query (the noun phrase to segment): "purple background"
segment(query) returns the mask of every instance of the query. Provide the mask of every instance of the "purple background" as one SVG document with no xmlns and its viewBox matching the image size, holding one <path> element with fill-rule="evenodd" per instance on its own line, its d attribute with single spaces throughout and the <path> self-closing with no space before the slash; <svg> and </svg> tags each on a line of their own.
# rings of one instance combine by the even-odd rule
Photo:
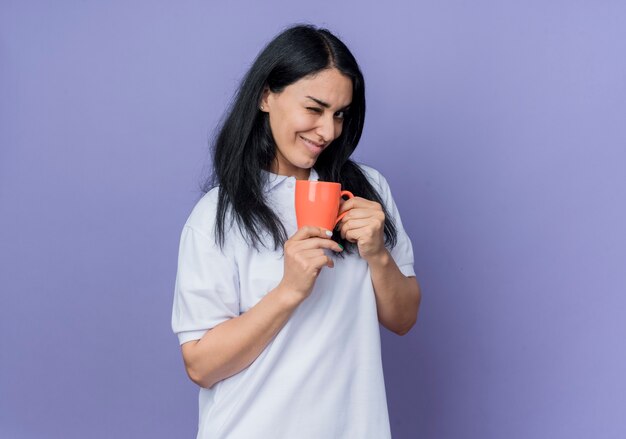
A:
<svg viewBox="0 0 626 439">
<path fill-rule="evenodd" d="M 406 1 L 390 3 L 354 1 L 280 2 L 174 2 L 2 1 L 0 11 L 0 438 L 194 438 L 197 416 L 196 388 L 185 376 L 177 342 L 169 327 L 179 234 L 193 204 L 207 163 L 207 141 L 239 80 L 263 45 L 285 26 L 302 20 L 331 28 L 351 47 L 365 74 L 369 107 L 364 136 L 355 158 L 380 169 L 389 180 L 416 252 L 415 266 L 424 291 L 420 320 L 409 336 L 397 337 L 382 329 L 390 417 L 395 438 L 626 438 L 626 353 L 624 348 L 626 291 L 626 8 L 622 1 Z"/>
</svg>

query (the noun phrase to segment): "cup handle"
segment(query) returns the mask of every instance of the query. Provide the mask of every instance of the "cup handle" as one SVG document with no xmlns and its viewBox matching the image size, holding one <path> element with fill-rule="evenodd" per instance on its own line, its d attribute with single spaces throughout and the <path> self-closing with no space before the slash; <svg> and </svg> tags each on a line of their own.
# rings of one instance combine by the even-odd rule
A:
<svg viewBox="0 0 626 439">
<path fill-rule="evenodd" d="M 340 198 L 344 196 L 347 196 L 350 200 L 350 198 L 354 198 L 354 196 L 350 191 L 344 190 L 340 192 Z M 335 222 L 334 226 L 336 226 L 341 219 L 349 212 L 347 211 L 339 215 Z"/>
</svg>

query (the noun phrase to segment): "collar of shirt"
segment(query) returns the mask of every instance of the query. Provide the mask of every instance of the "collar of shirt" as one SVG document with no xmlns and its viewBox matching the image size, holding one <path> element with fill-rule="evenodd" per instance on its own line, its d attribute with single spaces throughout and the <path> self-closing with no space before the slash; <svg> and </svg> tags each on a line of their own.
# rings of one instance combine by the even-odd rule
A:
<svg viewBox="0 0 626 439">
<path fill-rule="evenodd" d="M 263 170 L 262 171 L 267 177 L 265 188 L 265 191 L 268 192 L 270 191 L 280 184 L 286 181 L 286 180 L 290 180 L 295 181 L 295 178 L 283 175 L 274 174 L 274 173 Z M 310 174 L 308 180 L 311 181 L 319 181 L 319 176 L 315 169 L 311 167 Z"/>
</svg>

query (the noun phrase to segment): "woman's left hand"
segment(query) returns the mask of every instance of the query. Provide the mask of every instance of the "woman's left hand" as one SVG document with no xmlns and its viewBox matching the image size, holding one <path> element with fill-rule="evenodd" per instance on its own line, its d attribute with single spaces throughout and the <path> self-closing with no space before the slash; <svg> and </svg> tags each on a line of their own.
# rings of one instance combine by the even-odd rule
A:
<svg viewBox="0 0 626 439">
<path fill-rule="evenodd" d="M 339 222 L 336 227 L 340 232 L 342 237 L 350 242 L 357 243 L 359 253 L 362 258 L 366 260 L 381 254 L 385 251 L 384 240 L 384 230 L 385 216 L 382 208 L 379 203 L 359 197 L 354 197 L 342 203 L 338 214 L 349 211 Z"/>
</svg>

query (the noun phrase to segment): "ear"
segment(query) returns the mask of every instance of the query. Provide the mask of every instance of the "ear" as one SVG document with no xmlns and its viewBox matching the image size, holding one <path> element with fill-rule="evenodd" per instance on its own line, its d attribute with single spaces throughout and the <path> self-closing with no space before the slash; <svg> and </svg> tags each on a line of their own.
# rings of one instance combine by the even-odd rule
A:
<svg viewBox="0 0 626 439">
<path fill-rule="evenodd" d="M 270 90 L 268 86 L 265 86 L 262 93 L 260 102 L 259 107 L 263 106 L 263 109 L 260 111 L 267 112 L 268 112 L 270 107 L 270 94 L 271 94 Z"/>
</svg>

